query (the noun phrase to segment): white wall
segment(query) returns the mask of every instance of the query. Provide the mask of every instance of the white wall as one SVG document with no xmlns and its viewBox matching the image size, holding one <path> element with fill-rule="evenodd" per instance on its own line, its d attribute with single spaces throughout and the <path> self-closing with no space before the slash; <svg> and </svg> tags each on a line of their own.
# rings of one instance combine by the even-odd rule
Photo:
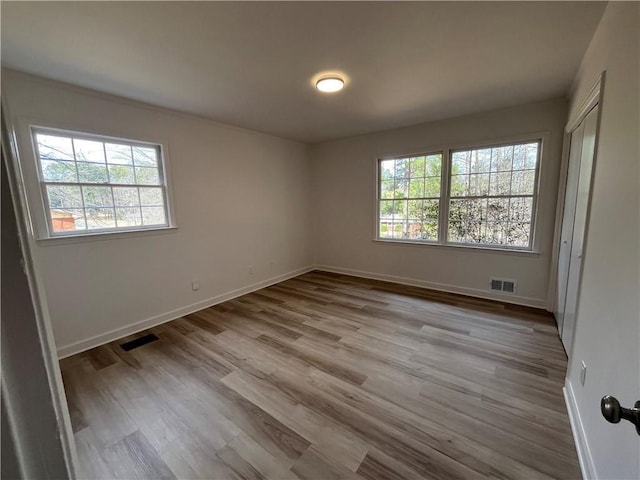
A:
<svg viewBox="0 0 640 480">
<path fill-rule="evenodd" d="M 586 475 L 604 479 L 623 479 L 640 478 L 640 438 L 628 422 L 617 425 L 608 424 L 600 415 L 599 402 L 603 394 L 615 395 L 625 407 L 631 407 L 640 397 L 640 219 L 639 74 L 640 12 L 638 3 L 611 2 L 607 7 L 600 24 L 586 53 L 575 82 L 571 104 L 572 115 L 602 71 L 606 71 L 590 216 L 584 255 L 583 274 L 574 341 L 567 378 L 567 389 L 570 409 L 574 415 L 577 444 L 582 447 Z M 579 382 L 581 360 L 587 364 L 587 375 L 584 387 Z"/>
<path fill-rule="evenodd" d="M 310 233 L 310 167 L 306 145 L 201 119 L 9 71 L 2 71 L 3 95 L 8 104 L 15 125 L 24 124 L 24 117 L 31 121 L 126 138 L 167 141 L 178 229 L 166 233 L 61 244 L 32 241 L 33 253 L 45 286 L 56 344 L 63 355 L 115 338 L 158 321 L 201 308 L 223 298 L 307 268 L 312 264 Z M 27 130 L 17 129 L 22 162 L 34 162 Z M 191 281 L 200 278 L 201 290 L 192 292 Z M 254 266 L 254 275 L 249 274 L 249 265 Z"/>
<path fill-rule="evenodd" d="M 558 175 L 567 109 L 565 100 L 559 99 L 516 107 L 320 144 L 312 147 L 312 189 L 314 201 L 313 229 L 316 263 L 334 270 L 361 274 L 456 292 L 541 307 L 547 307 L 547 287 L 558 183 Z M 435 148 L 496 140 L 545 131 L 549 133 L 549 139 L 543 150 L 538 218 L 535 242 L 539 254 L 502 252 L 456 247 L 393 244 L 373 241 L 375 233 L 375 160 L 381 156 L 423 151 Z M 510 278 L 518 281 L 518 296 L 499 295 L 489 291 L 489 276 Z"/>
</svg>

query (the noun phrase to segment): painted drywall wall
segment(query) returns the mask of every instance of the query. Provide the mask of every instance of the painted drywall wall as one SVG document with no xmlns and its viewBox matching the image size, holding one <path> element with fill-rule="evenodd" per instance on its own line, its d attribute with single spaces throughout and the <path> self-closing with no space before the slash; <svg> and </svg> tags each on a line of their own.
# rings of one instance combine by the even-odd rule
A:
<svg viewBox="0 0 640 480">
<path fill-rule="evenodd" d="M 112 237 L 92 241 L 69 243 L 32 241 L 32 251 L 44 284 L 56 343 L 60 353 L 69 354 L 200 308 L 219 300 L 304 270 L 311 265 L 309 174 L 308 147 L 302 144 L 144 105 L 115 97 L 5 70 L 2 75 L 3 95 L 8 101 L 18 139 L 21 162 L 34 162 L 27 124 L 36 123 L 127 138 L 153 140 L 168 143 L 168 158 L 178 228 L 158 234 Z M 192 291 L 192 279 L 200 280 L 200 291 Z"/>
<path fill-rule="evenodd" d="M 577 314 L 576 329 L 567 378 L 568 405 L 573 417 L 577 444 L 583 448 L 582 454 L 586 477 L 606 479 L 640 478 L 640 439 L 629 422 L 614 425 L 607 423 L 600 414 L 600 398 L 607 393 L 616 396 L 623 406 L 631 407 L 640 397 L 640 221 L 640 213 L 639 80 L 640 8 L 638 3 L 610 2 L 607 7 L 600 24 L 586 53 L 574 84 L 570 112 L 574 113 L 602 71 L 606 71 L 589 222 L 584 253 L 583 276 Z M 583 360 L 587 366 L 585 386 L 580 385 L 580 365 Z"/>
<path fill-rule="evenodd" d="M 316 263 L 330 270 L 348 272 L 488 298 L 492 298 L 541 307 L 547 307 L 547 280 L 551 255 L 559 170 L 567 105 L 565 100 L 558 99 L 479 114 L 315 145 L 311 148 L 314 209 L 313 235 Z M 373 241 L 375 235 L 376 159 L 382 156 L 427 151 L 445 146 L 468 145 L 547 131 L 548 137 L 543 152 L 535 244 L 538 254 L 503 252 L 456 247 L 395 244 Z M 518 280 L 517 296 L 501 295 L 489 291 L 489 276 L 509 278 Z"/>
</svg>

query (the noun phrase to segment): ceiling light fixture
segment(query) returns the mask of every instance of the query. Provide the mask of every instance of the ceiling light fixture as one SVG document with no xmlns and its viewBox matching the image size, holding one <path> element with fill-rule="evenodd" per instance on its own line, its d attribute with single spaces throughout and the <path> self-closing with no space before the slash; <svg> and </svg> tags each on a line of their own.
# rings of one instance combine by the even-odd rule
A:
<svg viewBox="0 0 640 480">
<path fill-rule="evenodd" d="M 322 78 L 316 82 L 316 88 L 322 92 L 333 93 L 341 90 L 344 86 L 344 81 L 341 77 L 334 76 Z"/>
</svg>

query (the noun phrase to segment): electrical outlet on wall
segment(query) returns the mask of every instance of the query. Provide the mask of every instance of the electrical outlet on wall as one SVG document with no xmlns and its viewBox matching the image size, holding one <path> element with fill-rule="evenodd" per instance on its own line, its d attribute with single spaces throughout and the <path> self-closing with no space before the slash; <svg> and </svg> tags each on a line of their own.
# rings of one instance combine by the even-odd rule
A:
<svg viewBox="0 0 640 480">
<path fill-rule="evenodd" d="M 580 380 L 581 385 L 584 386 L 585 384 L 587 371 L 587 367 L 584 361 L 581 361 Z"/>
<path fill-rule="evenodd" d="M 200 283 L 199 279 L 193 279 L 192 282 L 192 290 L 194 291 L 198 291 L 200 288 Z"/>
<path fill-rule="evenodd" d="M 253 275 L 254 273 L 254 269 L 253 265 L 250 265 L 248 269 L 250 275 Z"/>
</svg>

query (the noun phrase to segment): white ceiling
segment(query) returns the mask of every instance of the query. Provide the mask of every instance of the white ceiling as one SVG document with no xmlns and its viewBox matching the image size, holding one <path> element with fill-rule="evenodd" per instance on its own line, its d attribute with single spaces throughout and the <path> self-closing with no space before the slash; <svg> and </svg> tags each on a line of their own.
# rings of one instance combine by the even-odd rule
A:
<svg viewBox="0 0 640 480">
<path fill-rule="evenodd" d="M 370 2 L 323 3 L 319 2 L 189 2 L 99 2 L 40 3 L 2 2 L 2 62 L 3 66 L 276 135 L 311 143 L 565 95 L 603 11 L 604 3 L 584 2 Z M 319 94 L 312 86 L 313 75 L 327 71 L 344 72 L 348 86 L 336 95 Z"/>
</svg>

